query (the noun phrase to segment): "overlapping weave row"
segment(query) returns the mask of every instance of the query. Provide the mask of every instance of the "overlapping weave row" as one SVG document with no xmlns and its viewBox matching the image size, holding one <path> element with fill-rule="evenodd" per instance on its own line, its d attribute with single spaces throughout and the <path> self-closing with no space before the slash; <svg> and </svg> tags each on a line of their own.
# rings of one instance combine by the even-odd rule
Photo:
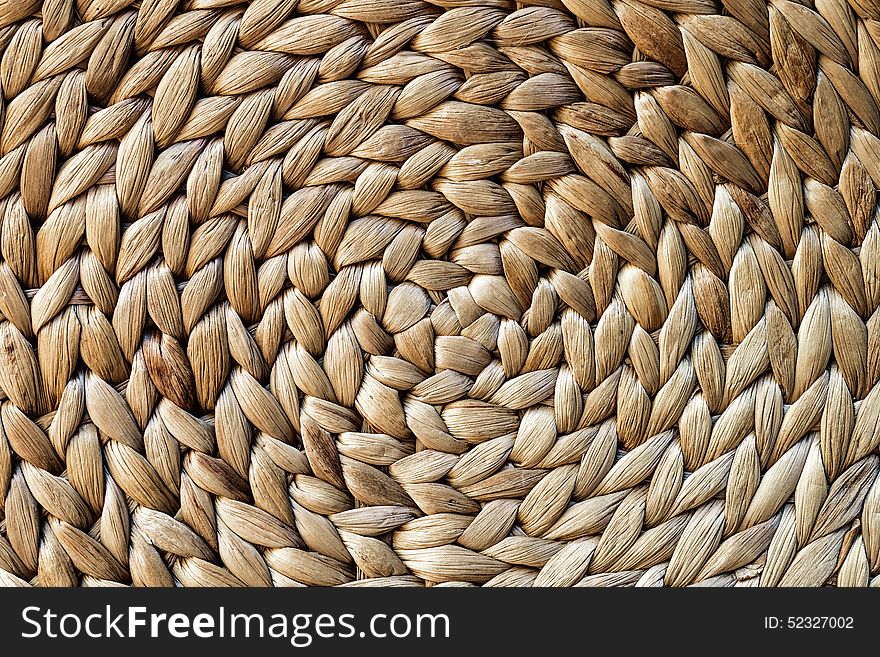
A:
<svg viewBox="0 0 880 657">
<path fill-rule="evenodd" d="M 880 164 L 880 2 L 872 0 L 325 0 L 0 0 L 0 389 L 0 582 L 15 585 L 418 585 L 859 586 L 880 583 L 880 234 L 876 214 Z"/>
</svg>

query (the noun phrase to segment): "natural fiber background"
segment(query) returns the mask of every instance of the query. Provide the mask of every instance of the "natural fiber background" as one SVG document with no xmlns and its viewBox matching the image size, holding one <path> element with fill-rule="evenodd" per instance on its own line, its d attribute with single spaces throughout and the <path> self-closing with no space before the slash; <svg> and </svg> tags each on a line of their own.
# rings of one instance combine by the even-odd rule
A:
<svg viewBox="0 0 880 657">
<path fill-rule="evenodd" d="M 880 2 L 867 0 L 327 0 L 0 0 L 0 427 L 0 582 L 15 585 L 419 585 L 860 586 L 880 583 L 880 314 L 880 234 L 876 214 L 880 169 Z"/>
</svg>

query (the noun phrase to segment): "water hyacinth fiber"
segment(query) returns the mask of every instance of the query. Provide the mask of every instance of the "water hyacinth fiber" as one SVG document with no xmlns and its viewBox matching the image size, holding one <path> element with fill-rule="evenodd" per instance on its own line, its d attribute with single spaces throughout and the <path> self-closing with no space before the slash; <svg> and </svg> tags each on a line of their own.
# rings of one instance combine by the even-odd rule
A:
<svg viewBox="0 0 880 657">
<path fill-rule="evenodd" d="M 863 586 L 880 583 L 880 231 L 876 215 L 880 166 L 880 2 L 865 0 L 0 0 L 0 584 L 52 586 L 486 585 L 491 586 Z"/>
</svg>

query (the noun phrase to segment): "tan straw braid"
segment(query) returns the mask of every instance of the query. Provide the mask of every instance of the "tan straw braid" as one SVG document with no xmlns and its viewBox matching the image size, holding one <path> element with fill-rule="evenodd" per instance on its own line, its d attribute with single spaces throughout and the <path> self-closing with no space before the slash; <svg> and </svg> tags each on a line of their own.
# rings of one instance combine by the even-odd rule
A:
<svg viewBox="0 0 880 657">
<path fill-rule="evenodd" d="M 9 585 L 104 586 L 488 585 L 493 586 L 863 586 L 880 584 L 880 229 L 880 0 L 0 0 L 0 583 Z"/>
</svg>

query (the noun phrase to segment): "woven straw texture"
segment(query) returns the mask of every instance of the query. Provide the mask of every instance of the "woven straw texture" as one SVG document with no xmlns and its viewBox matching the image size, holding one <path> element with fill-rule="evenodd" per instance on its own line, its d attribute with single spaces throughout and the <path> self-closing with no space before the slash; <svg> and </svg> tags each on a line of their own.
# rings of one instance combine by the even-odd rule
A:
<svg viewBox="0 0 880 657">
<path fill-rule="evenodd" d="M 880 583 L 880 233 L 876 213 L 880 168 L 880 2 L 869 0 L 305 0 L 0 0 L 0 584 L 67 586 L 478 585 L 501 586 L 862 586 Z"/>
</svg>

